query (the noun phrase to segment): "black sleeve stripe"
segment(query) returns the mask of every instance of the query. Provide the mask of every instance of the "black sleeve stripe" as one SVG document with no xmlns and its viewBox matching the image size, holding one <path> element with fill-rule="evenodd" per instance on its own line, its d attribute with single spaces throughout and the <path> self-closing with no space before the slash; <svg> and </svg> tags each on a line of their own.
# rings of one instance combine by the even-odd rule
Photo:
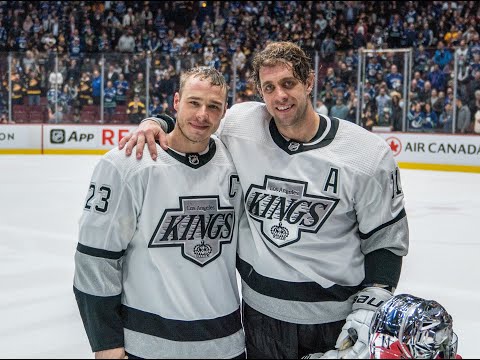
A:
<svg viewBox="0 0 480 360">
<path fill-rule="evenodd" d="M 187 321 L 164 318 L 158 315 L 129 307 L 124 305 L 122 308 L 122 313 L 125 323 L 125 328 L 137 332 L 157 337 L 174 341 L 205 341 L 222 338 L 235 334 L 242 329 L 240 309 L 238 309 L 232 313 L 218 318 L 201 320 Z"/>
<path fill-rule="evenodd" d="M 273 297 L 279 299 L 291 301 L 314 302 L 320 302 L 335 301 L 342 302 L 348 300 L 348 298 L 360 290 L 362 286 L 343 286 L 335 284 L 327 289 L 315 282 L 292 282 L 275 279 L 263 276 L 254 270 L 252 266 L 237 255 L 236 267 L 243 281 L 247 283 L 250 288 L 263 295 Z"/>
<path fill-rule="evenodd" d="M 405 209 L 402 209 L 402 210 L 395 218 L 390 221 L 386 223 L 381 225 L 375 229 L 366 234 L 359 232 L 360 238 L 363 240 L 367 239 L 380 230 L 393 224 L 399 221 L 406 216 L 406 214 Z"/>
<path fill-rule="evenodd" d="M 164 120 L 167 125 L 167 131 L 165 132 L 169 133 L 174 130 L 175 124 L 175 119 L 165 114 L 160 114 L 156 116 L 163 120 Z"/>
<path fill-rule="evenodd" d="M 365 279 L 363 282 L 364 285 L 381 284 L 390 286 L 396 288 L 400 277 L 403 257 L 397 255 L 386 249 L 380 249 L 365 255 Z"/>
<path fill-rule="evenodd" d="M 126 250 L 124 250 L 117 252 L 110 251 L 91 247 L 78 243 L 77 247 L 77 251 L 78 251 L 84 254 L 96 257 L 117 260 L 121 258 L 124 254 Z"/>
<path fill-rule="evenodd" d="M 124 346 L 124 340 L 123 325 L 121 315 L 121 295 L 103 297 L 87 294 L 79 290 L 74 285 L 73 289 L 79 310 L 85 329 L 91 348 L 93 352 L 116 348 Z"/>
</svg>

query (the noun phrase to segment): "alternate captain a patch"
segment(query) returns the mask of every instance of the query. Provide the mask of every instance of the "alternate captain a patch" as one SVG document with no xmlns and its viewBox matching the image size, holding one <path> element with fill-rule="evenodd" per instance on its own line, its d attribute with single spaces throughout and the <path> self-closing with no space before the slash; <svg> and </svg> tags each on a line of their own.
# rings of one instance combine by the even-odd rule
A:
<svg viewBox="0 0 480 360">
<path fill-rule="evenodd" d="M 181 206 L 177 209 L 166 209 L 160 220 L 150 241 L 148 247 L 150 248 L 167 247 L 180 247 L 183 257 L 202 267 L 219 257 L 221 253 L 223 245 L 231 242 L 235 225 L 235 213 L 233 207 L 220 207 L 219 196 L 206 196 L 204 197 L 180 197 L 179 202 Z"/>
<path fill-rule="evenodd" d="M 278 247 L 282 247 L 298 241 L 301 237 L 301 232 L 317 233 L 332 212 L 339 201 L 338 199 L 315 195 L 307 192 L 308 183 L 300 181 L 269 176 L 265 176 L 264 185 L 251 185 L 245 196 L 246 211 L 252 219 L 260 223 L 262 236 Z"/>
</svg>

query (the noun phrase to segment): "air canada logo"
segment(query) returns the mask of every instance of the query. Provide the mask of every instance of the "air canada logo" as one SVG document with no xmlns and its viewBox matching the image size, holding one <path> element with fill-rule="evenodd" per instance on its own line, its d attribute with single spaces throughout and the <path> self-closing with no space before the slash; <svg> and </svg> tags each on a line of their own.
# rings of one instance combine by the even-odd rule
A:
<svg viewBox="0 0 480 360">
<path fill-rule="evenodd" d="M 400 140 L 398 138 L 394 137 L 388 137 L 386 140 L 387 144 L 389 145 L 394 156 L 396 156 L 401 153 L 402 148 L 402 144 Z"/>
<path fill-rule="evenodd" d="M 188 160 L 190 164 L 194 165 L 198 165 L 199 163 L 199 156 L 195 154 L 190 154 L 192 155 L 188 155 Z"/>
<path fill-rule="evenodd" d="M 300 239 L 302 232 L 317 233 L 332 212 L 339 201 L 338 199 L 308 194 L 307 189 L 308 183 L 299 181 L 266 176 L 263 186 L 251 185 L 246 195 L 246 209 L 250 217 L 259 223 L 262 236 L 278 247 L 282 247 L 294 243 Z"/>
<path fill-rule="evenodd" d="M 200 266 L 204 266 L 215 259 L 221 254 L 222 246 L 231 242 L 235 225 L 235 213 L 233 207 L 220 207 L 218 196 L 208 196 L 204 197 L 180 197 L 179 202 L 180 204 L 178 209 L 166 209 L 160 220 L 150 241 L 148 247 L 150 248 L 165 247 L 180 247 L 182 256 Z"/>
</svg>

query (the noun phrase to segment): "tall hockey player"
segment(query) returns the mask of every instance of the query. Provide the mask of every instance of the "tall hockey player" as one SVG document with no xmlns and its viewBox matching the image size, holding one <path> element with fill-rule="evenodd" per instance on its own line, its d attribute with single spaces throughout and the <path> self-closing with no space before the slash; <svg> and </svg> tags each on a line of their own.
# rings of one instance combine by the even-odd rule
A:
<svg viewBox="0 0 480 360">
<path fill-rule="evenodd" d="M 211 136 L 217 129 L 227 107 L 227 85 L 222 75 L 213 68 L 201 67 L 192 69 L 181 76 L 179 92 L 174 96 L 174 106 L 178 115 L 174 130 L 167 136 L 170 147 L 165 151 L 158 147 L 159 158 L 155 162 L 147 155 L 140 161 L 126 157 L 124 151 L 113 149 L 101 159 L 94 170 L 80 223 L 79 241 L 75 258 L 74 292 L 91 347 L 97 358 L 185 358 L 245 358 L 245 341 L 241 323 L 240 304 L 235 268 L 239 220 L 243 207 L 242 196 L 236 171 L 229 154 L 222 142 Z"/>
<path fill-rule="evenodd" d="M 391 297 L 400 277 L 402 258 L 408 251 L 408 227 L 399 170 L 391 151 L 383 139 L 350 122 L 321 115 L 314 111 L 310 97 L 315 82 L 310 60 L 297 45 L 289 42 L 273 42 L 255 56 L 253 63 L 253 79 L 265 103 L 253 102 L 240 103 L 229 109 L 219 130 L 219 136 L 230 152 L 238 172 L 244 194 L 245 214 L 241 221 L 237 267 L 242 277 L 243 321 L 246 336 L 247 358 L 298 358 L 311 353 L 324 353 L 327 358 L 369 358 L 368 330 L 375 309 Z M 141 157 L 146 139 L 152 158 L 156 155 L 155 137 L 165 146 L 165 136 L 158 121 L 144 121 L 138 130 L 124 139 L 120 145 L 129 154 L 137 142 L 136 157 Z"/>
</svg>

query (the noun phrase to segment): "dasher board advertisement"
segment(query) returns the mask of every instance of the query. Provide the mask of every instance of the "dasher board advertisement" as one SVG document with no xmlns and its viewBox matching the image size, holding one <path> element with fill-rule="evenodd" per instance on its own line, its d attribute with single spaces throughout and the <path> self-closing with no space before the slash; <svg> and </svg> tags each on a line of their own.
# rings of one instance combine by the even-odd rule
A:
<svg viewBox="0 0 480 360">
<path fill-rule="evenodd" d="M 429 169 L 436 170 L 454 170 L 480 172 L 480 136 L 476 135 L 423 134 L 395 133 L 376 133 L 384 139 L 390 147 L 400 167 L 407 168 Z"/>
<path fill-rule="evenodd" d="M 19 125 L 14 124 L 10 125 L 0 125 L 0 154 L 42 154 L 42 125 Z"/>
<path fill-rule="evenodd" d="M 120 139 L 126 135 L 137 126 L 123 126 L 119 125 L 105 126 L 101 126 L 55 125 L 43 125 L 43 144 L 44 154 L 102 154 L 114 147 L 118 146 Z"/>
</svg>

